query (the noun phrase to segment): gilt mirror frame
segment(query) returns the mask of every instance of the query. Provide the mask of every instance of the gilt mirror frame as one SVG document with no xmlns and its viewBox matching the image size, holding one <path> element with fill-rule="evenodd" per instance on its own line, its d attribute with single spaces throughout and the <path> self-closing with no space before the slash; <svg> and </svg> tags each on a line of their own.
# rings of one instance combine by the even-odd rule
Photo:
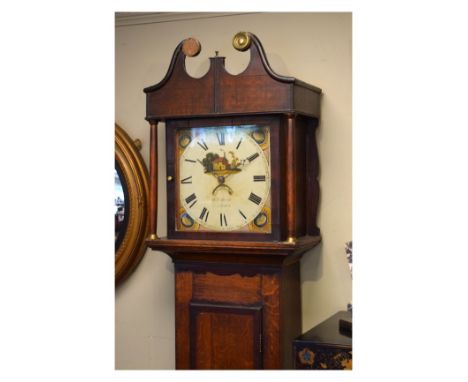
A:
<svg viewBox="0 0 468 382">
<path fill-rule="evenodd" d="M 139 151 L 140 144 L 138 140 L 134 142 L 126 132 L 119 126 L 115 123 L 115 166 L 119 168 L 118 174 L 125 190 L 125 218 L 126 220 L 123 232 L 118 234 L 123 236 L 116 241 L 115 256 L 115 283 L 117 285 L 129 276 L 138 264 L 144 255 L 147 247 L 145 241 L 149 231 L 148 205 L 149 201 L 149 180 L 148 172 L 142 157 Z"/>
</svg>

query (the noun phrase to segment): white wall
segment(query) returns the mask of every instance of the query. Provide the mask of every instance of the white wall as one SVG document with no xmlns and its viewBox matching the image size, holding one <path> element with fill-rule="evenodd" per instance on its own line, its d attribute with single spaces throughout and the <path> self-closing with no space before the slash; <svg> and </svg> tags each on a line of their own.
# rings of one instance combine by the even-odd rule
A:
<svg viewBox="0 0 468 382">
<path fill-rule="evenodd" d="M 149 156 L 149 127 L 145 119 L 145 96 L 142 89 L 158 82 L 164 77 L 174 50 L 181 40 L 193 36 L 202 43 L 202 51 L 198 57 L 187 60 L 188 72 L 194 76 L 200 76 L 208 70 L 208 59 L 217 49 L 226 59 L 226 67 L 233 74 L 240 72 L 248 64 L 249 53 L 240 53 L 232 48 L 231 41 L 236 32 L 243 30 L 256 34 L 262 42 L 271 66 L 278 74 L 295 77 L 323 89 L 322 118 L 317 134 L 320 163 L 321 198 L 319 208 L 318 224 L 322 231 L 323 243 L 304 255 L 301 264 L 303 315 L 303 331 L 307 330 L 338 310 L 344 310 L 351 299 L 351 279 L 347 266 L 344 248 L 345 242 L 351 240 L 352 193 L 351 154 L 352 139 L 351 110 L 352 36 L 351 13 L 264 13 L 208 17 L 204 14 L 161 15 L 140 19 L 146 25 L 121 25 L 135 23 L 135 19 L 119 20 L 116 25 L 116 83 L 115 121 L 134 138 L 139 138 L 143 144 L 142 154 L 147 164 Z M 116 290 L 116 369 L 171 369 L 175 367 L 175 346 L 173 266 L 168 256 L 158 251 L 148 251 L 134 274 Z M 164 131 L 159 129 L 159 178 L 158 235 L 166 236 L 165 156 Z"/>
</svg>

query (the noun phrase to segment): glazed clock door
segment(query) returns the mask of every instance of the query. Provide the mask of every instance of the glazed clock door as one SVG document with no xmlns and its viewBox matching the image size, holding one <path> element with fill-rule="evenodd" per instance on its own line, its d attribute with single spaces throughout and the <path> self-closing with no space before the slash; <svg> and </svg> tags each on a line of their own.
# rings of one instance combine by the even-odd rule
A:
<svg viewBox="0 0 468 382">
<path fill-rule="evenodd" d="M 273 166 L 277 153 L 271 149 L 276 138 L 276 123 L 254 120 L 242 123 L 234 123 L 228 121 L 208 122 L 200 126 L 182 126 L 175 128 L 169 128 L 169 138 L 172 156 L 168 155 L 168 195 L 173 196 L 173 202 L 169 204 L 168 232 L 170 237 L 184 237 L 189 238 L 190 234 L 197 234 L 196 238 L 217 238 L 216 235 L 238 235 L 254 239 L 257 234 L 259 241 L 274 233 L 274 218 L 278 219 L 279 212 L 273 208 L 280 192 L 272 189 L 274 171 L 278 172 L 277 166 Z"/>
<path fill-rule="evenodd" d="M 230 305 L 216 305 L 201 303 L 190 303 L 191 327 L 190 339 L 191 363 L 191 369 L 262 369 L 261 321 L 261 306 L 255 306 L 250 307 Z"/>
</svg>

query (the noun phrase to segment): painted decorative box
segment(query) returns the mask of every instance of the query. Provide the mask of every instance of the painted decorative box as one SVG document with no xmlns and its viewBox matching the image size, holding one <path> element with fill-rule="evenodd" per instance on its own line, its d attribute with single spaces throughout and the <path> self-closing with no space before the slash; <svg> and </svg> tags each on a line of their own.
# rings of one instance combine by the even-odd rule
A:
<svg viewBox="0 0 468 382">
<path fill-rule="evenodd" d="M 294 369 L 330 369 L 335 370 L 352 369 L 352 333 L 349 326 L 345 323 L 352 323 L 352 312 L 340 311 L 307 332 L 293 340 L 293 345 Z"/>
</svg>

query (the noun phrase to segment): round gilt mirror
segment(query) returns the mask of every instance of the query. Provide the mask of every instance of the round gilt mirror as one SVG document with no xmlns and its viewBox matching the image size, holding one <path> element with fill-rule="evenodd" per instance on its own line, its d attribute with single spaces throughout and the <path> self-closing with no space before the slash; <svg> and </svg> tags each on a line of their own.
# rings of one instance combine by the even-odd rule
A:
<svg viewBox="0 0 468 382">
<path fill-rule="evenodd" d="M 139 141 L 134 142 L 125 131 L 116 124 L 115 129 L 115 168 L 114 172 L 115 184 L 114 202 L 115 206 L 115 283 L 119 283 L 129 276 L 138 264 L 146 251 L 145 240 L 149 230 L 148 207 L 148 173 L 142 157 L 139 152 Z"/>
</svg>

